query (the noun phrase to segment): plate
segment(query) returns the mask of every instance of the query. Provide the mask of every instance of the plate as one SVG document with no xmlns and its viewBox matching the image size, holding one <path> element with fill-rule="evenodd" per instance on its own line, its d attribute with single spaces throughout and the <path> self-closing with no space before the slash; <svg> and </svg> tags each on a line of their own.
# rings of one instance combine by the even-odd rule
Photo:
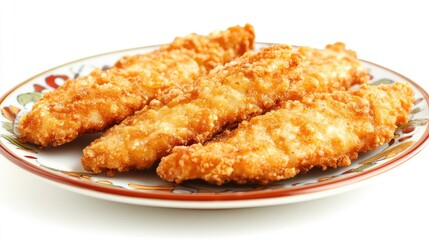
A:
<svg viewBox="0 0 429 240">
<path fill-rule="evenodd" d="M 411 80 L 389 69 L 367 61 L 363 61 L 364 65 L 370 69 L 371 84 L 390 84 L 394 82 L 409 82 L 415 92 L 416 99 L 410 122 L 396 129 L 394 139 L 376 150 L 362 154 L 348 167 L 323 171 L 316 168 L 306 174 L 267 185 L 239 185 L 229 184 L 220 187 L 207 184 L 200 181 L 190 181 L 180 185 L 166 182 L 160 179 L 153 170 L 141 172 L 122 173 L 112 178 L 102 174 L 97 175 L 84 171 L 80 164 L 81 150 L 97 137 L 96 135 L 86 135 L 72 142 L 56 148 L 39 149 L 32 145 L 21 143 L 16 136 L 17 119 L 25 112 L 30 110 L 35 101 L 45 92 L 53 90 L 69 79 L 88 74 L 95 68 L 107 68 L 122 56 L 153 51 L 160 46 L 150 46 L 139 48 L 119 51 L 93 56 L 62 65 L 35 76 L 13 88 L 0 99 L 1 114 L 0 119 L 0 152 L 18 166 L 50 182 L 75 192 L 102 199 L 140 205 L 179 208 L 198 208 L 202 209 L 235 208 L 266 206 L 299 202 L 337 194 L 357 187 L 371 178 L 397 166 L 411 158 L 426 145 L 429 134 L 429 117 L 428 94 L 419 86 Z M 257 49 L 269 45 L 268 43 L 257 43 Z"/>
</svg>

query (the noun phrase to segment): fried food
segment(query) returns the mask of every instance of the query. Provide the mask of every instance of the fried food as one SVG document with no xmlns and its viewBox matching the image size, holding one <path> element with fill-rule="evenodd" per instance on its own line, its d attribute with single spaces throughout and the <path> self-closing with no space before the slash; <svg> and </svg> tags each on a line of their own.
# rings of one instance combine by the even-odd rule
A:
<svg viewBox="0 0 429 240">
<path fill-rule="evenodd" d="M 142 169 L 150 167 L 159 159 L 167 154 L 174 146 L 188 144 L 192 142 L 203 142 L 219 131 L 226 125 L 240 121 L 268 110 L 277 104 L 280 99 L 286 95 L 290 82 L 298 80 L 299 74 L 297 67 L 302 57 L 293 51 L 291 46 L 274 46 L 262 50 L 257 53 L 248 53 L 223 67 L 217 68 L 196 81 L 194 86 L 190 86 L 189 95 L 173 101 L 166 106 L 156 109 L 143 110 L 110 129 L 101 137 L 93 142 L 83 151 L 82 164 L 85 169 L 97 173 L 108 169 L 111 173 L 133 169 Z"/>
<path fill-rule="evenodd" d="M 349 165 L 353 159 L 358 158 L 358 153 L 373 150 L 392 139 L 397 126 L 406 123 L 414 101 L 413 92 L 409 85 L 402 83 L 377 87 L 366 85 L 357 90 L 351 91 L 340 91 L 332 93 L 321 93 L 308 96 L 300 101 L 288 101 L 283 104 L 280 109 L 241 123 L 236 130 L 225 132 L 214 141 L 209 142 L 205 145 L 195 144 L 189 147 L 175 147 L 172 154 L 162 159 L 157 170 L 160 177 L 168 181 L 178 183 L 192 179 L 201 179 L 219 185 L 229 182 L 235 182 L 240 184 L 251 183 L 266 184 L 270 182 L 290 178 L 300 173 L 305 173 L 315 166 L 324 169 L 331 167 L 341 167 Z"/>
<path fill-rule="evenodd" d="M 278 106 L 280 102 L 292 97 L 297 98 L 306 94 L 310 91 L 327 91 L 334 88 L 342 89 L 367 80 L 367 70 L 363 68 L 353 52 L 345 50 L 344 44 L 335 44 L 324 50 L 308 49 L 295 51 L 289 46 L 274 46 L 263 49 L 256 53 L 249 53 L 221 68 L 216 69 L 206 76 L 201 78 L 185 91 L 171 100 L 168 105 L 158 109 L 143 110 L 108 131 L 84 150 L 82 159 L 82 164 L 85 169 L 97 173 L 105 171 L 112 174 L 133 169 L 143 169 L 151 167 L 160 158 L 170 153 L 171 149 L 175 146 L 207 141 L 227 126 L 266 112 Z M 288 90 L 294 89 L 293 94 Z"/>
<path fill-rule="evenodd" d="M 369 80 L 368 71 L 357 58 L 357 55 L 354 51 L 346 49 L 345 43 L 338 42 L 336 43 L 327 45 L 324 50 L 321 50 L 309 47 L 298 47 L 296 51 L 303 55 L 305 59 L 300 66 L 302 70 L 303 80 L 295 83 L 289 90 L 287 98 L 289 100 L 299 100 L 308 94 L 319 92 L 331 92 L 337 90 L 347 90 L 353 85 L 365 83 Z"/>
<path fill-rule="evenodd" d="M 104 131 L 111 126 L 120 122 L 145 106 L 152 100 L 160 98 L 167 92 L 171 92 L 193 82 L 199 76 L 207 73 L 216 66 L 224 64 L 252 49 L 254 45 L 254 33 L 251 24 L 244 27 L 236 26 L 220 32 L 215 32 L 206 36 L 192 34 L 183 38 L 177 38 L 171 44 L 151 53 L 121 58 L 112 68 L 106 70 L 96 69 L 90 74 L 67 82 L 54 91 L 46 93 L 20 121 L 18 128 L 21 141 L 33 143 L 42 147 L 50 146 L 57 146 L 71 141 L 82 134 Z M 167 99 L 162 100 L 157 102 L 158 106 L 166 103 Z"/>
</svg>

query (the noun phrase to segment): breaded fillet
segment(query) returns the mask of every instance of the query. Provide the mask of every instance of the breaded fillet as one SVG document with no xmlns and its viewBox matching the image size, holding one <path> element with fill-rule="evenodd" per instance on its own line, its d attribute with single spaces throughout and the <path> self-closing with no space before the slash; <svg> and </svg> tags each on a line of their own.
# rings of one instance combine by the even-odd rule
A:
<svg viewBox="0 0 429 240">
<path fill-rule="evenodd" d="M 93 133 L 102 131 L 140 110 L 152 100 L 157 99 L 164 95 L 163 91 L 173 91 L 193 82 L 199 76 L 207 73 L 216 66 L 224 64 L 252 49 L 254 45 L 254 33 L 251 24 L 244 27 L 231 27 L 225 31 L 215 32 L 207 36 L 192 34 L 183 38 L 176 38 L 173 43 L 151 53 L 121 58 L 112 68 L 105 71 L 97 69 L 87 76 L 83 76 L 74 80 L 70 80 L 54 91 L 46 93 L 34 106 L 31 111 L 21 119 L 18 128 L 21 141 L 33 143 L 43 147 L 51 145 L 56 146 L 72 141 L 78 136 L 85 133 Z M 157 102 L 158 106 L 165 103 L 166 99 Z"/>
<path fill-rule="evenodd" d="M 189 147 L 175 147 L 172 154 L 162 159 L 157 170 L 160 177 L 168 181 L 178 183 L 192 179 L 201 179 L 219 185 L 232 181 L 240 184 L 249 183 L 255 183 L 266 184 L 270 182 L 290 178 L 300 173 L 304 173 L 314 167 L 326 168 L 347 166 L 358 157 L 358 153 L 374 149 L 391 140 L 398 125 L 406 123 L 414 101 L 413 92 L 408 84 L 400 83 L 375 87 L 366 85 L 355 91 L 340 91 L 332 93 L 321 93 L 306 97 L 300 101 L 287 101 L 277 110 L 241 123 L 238 128 L 230 132 L 225 132 L 214 141 L 209 142 L 205 145 L 195 144 Z"/>
<path fill-rule="evenodd" d="M 369 80 L 368 71 L 357 58 L 357 55 L 354 51 L 346 49 L 345 43 L 338 42 L 326 46 L 324 50 L 307 47 L 300 47 L 296 50 L 305 57 L 301 65 L 303 80 L 295 83 L 289 90 L 287 98 L 289 100 L 298 100 L 310 93 L 323 92 L 331 92 L 337 90 L 348 90 L 352 85 L 365 83 Z"/>
<path fill-rule="evenodd" d="M 82 164 L 85 169 L 97 173 L 107 170 L 111 173 L 126 171 L 130 169 L 142 169 L 150 167 L 159 159 L 167 154 L 175 146 L 188 144 L 194 142 L 203 142 L 221 130 L 225 125 L 232 124 L 262 113 L 276 106 L 280 100 L 286 96 L 290 83 L 298 80 L 300 75 L 297 67 L 302 58 L 300 54 L 293 51 L 292 46 L 270 46 L 256 53 L 248 53 L 222 67 L 216 68 L 207 75 L 198 79 L 188 92 L 188 97 L 179 97 L 180 101 L 174 100 L 166 106 L 156 109 L 145 109 L 126 119 L 120 124 L 113 127 L 83 150 Z"/>
<path fill-rule="evenodd" d="M 181 50 L 190 50 L 194 53 L 192 57 L 200 66 L 204 66 L 204 71 L 206 72 L 220 65 L 222 65 L 232 60 L 248 51 L 253 50 L 254 46 L 255 33 L 252 25 L 246 24 L 244 27 L 238 26 L 231 27 L 224 31 L 216 31 L 206 35 L 190 34 L 184 37 L 176 37 L 173 42 L 167 45 L 160 47 L 160 49 L 154 52 Z M 115 67 L 122 68 L 126 68 L 131 65 L 141 64 L 147 61 L 145 58 L 147 54 L 139 54 L 132 56 L 125 56 L 116 62 Z"/>
<path fill-rule="evenodd" d="M 162 157 L 169 153 L 174 146 L 190 144 L 196 142 L 204 142 L 223 129 L 226 125 L 233 124 L 268 111 L 278 106 L 279 102 L 286 100 L 290 97 L 297 98 L 305 95 L 310 91 L 328 91 L 336 88 L 345 89 L 354 84 L 365 82 L 368 78 L 366 69 L 362 67 L 354 52 L 346 50 L 343 44 L 339 43 L 322 50 L 303 48 L 295 52 L 288 46 L 275 46 L 266 48 L 255 54 L 246 55 L 223 68 L 216 69 L 207 76 L 195 82 L 193 86 L 177 96 L 164 108 L 142 111 L 110 130 L 84 150 L 82 164 L 86 170 L 98 173 L 104 171 L 126 171 L 130 169 L 143 169 L 151 166 Z M 289 89 L 295 89 L 292 94 Z"/>
</svg>

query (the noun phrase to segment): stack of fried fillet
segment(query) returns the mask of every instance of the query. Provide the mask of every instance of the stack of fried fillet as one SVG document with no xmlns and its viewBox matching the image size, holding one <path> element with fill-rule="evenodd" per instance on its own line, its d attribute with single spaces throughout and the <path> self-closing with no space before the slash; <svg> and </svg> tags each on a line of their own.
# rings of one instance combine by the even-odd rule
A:
<svg viewBox="0 0 429 240">
<path fill-rule="evenodd" d="M 82 164 L 85 169 L 97 173 L 106 172 L 112 176 L 117 172 L 146 169 L 151 167 L 160 160 L 156 173 L 165 180 L 179 183 L 191 179 L 202 179 L 219 185 L 231 181 L 239 183 L 266 183 L 292 177 L 316 166 L 324 168 L 346 166 L 362 152 L 374 149 L 390 140 L 396 127 L 407 122 L 414 98 L 411 88 L 406 84 L 399 83 L 376 87 L 367 85 L 368 71 L 364 68 L 354 52 L 346 49 L 343 43 L 336 43 L 320 50 L 306 47 L 294 48 L 288 45 L 274 45 L 252 53 L 254 36 L 252 26 L 246 25 L 211 34 L 206 37 L 194 35 L 178 39 L 170 45 L 150 54 L 122 58 L 114 67 L 105 72 L 98 70 L 86 77 L 70 81 L 54 92 L 46 94 L 22 120 L 19 128 L 22 140 L 43 146 L 58 145 L 72 140 L 82 133 L 101 131 L 118 122 L 83 150 Z M 363 84 L 358 90 L 348 90 L 352 85 Z M 107 96 L 105 100 L 91 99 L 95 95 L 100 97 Z M 42 123 L 41 116 L 49 118 L 48 123 Z M 108 97 L 121 96 L 116 101 Z"/>
<path fill-rule="evenodd" d="M 233 27 L 221 32 L 215 32 L 207 36 L 192 34 L 182 38 L 177 38 L 171 44 L 151 53 L 124 57 L 118 61 L 114 66 L 106 71 L 96 69 L 89 75 L 67 82 L 56 90 L 45 94 L 34 106 L 31 112 L 23 117 L 19 126 L 20 137 L 22 141 L 29 142 L 42 146 L 57 146 L 73 140 L 78 136 L 85 133 L 93 133 L 103 131 L 133 114 L 147 105 L 153 100 L 157 100 L 164 104 L 167 100 L 162 97 L 164 92 L 173 92 L 181 90 L 187 84 L 191 84 L 200 76 L 205 74 L 217 66 L 222 65 L 254 48 L 254 32 L 251 24 L 243 27 Z"/>
</svg>

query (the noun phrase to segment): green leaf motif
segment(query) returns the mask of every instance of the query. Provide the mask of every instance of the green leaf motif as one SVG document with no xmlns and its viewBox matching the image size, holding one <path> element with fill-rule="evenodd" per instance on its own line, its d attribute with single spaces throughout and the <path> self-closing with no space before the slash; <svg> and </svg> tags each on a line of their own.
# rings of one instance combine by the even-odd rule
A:
<svg viewBox="0 0 429 240">
<path fill-rule="evenodd" d="M 411 114 L 415 114 L 422 111 L 423 110 L 419 107 L 418 107 L 414 109 L 413 109 L 411 113 Z"/>
<path fill-rule="evenodd" d="M 24 93 L 17 96 L 17 100 L 20 104 L 24 106 L 26 104 L 30 102 L 36 102 L 43 94 L 40 92 L 32 92 L 30 93 Z"/>
<path fill-rule="evenodd" d="M 19 149 L 33 153 L 37 153 L 37 151 L 23 143 L 19 141 L 16 137 L 17 136 L 11 135 L 6 135 L 2 134 L 1 137 L 2 137 L 8 141 L 12 144 L 14 145 Z"/>
<path fill-rule="evenodd" d="M 369 84 L 373 85 L 388 84 L 392 84 L 394 81 L 390 79 L 385 78 L 381 78 L 383 79 L 380 79 Z"/>
<path fill-rule="evenodd" d="M 350 169 L 352 170 L 350 171 L 354 173 L 361 172 L 366 169 L 374 165 L 376 163 L 372 162 L 367 162 L 369 163 L 366 163 L 356 168 Z"/>
<path fill-rule="evenodd" d="M 2 122 L 2 127 L 9 132 L 13 134 L 13 124 L 9 122 Z"/>
</svg>

